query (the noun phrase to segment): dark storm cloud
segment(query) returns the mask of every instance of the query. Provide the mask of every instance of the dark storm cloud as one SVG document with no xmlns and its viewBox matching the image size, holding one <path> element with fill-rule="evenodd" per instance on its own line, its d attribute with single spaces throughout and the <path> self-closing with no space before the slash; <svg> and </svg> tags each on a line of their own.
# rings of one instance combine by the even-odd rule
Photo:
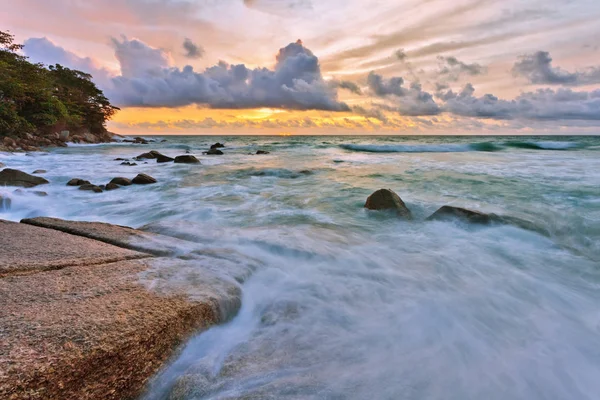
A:
<svg viewBox="0 0 600 400">
<path fill-rule="evenodd" d="M 114 89 L 108 92 L 117 104 L 133 106 L 162 106 L 173 107 L 199 103 L 214 108 L 245 108 L 268 107 L 304 110 L 313 109 L 336 111 L 345 111 L 350 110 L 347 105 L 338 101 L 335 89 L 330 87 L 322 78 L 318 58 L 299 41 L 280 49 L 276 59 L 276 64 L 273 70 L 263 68 L 249 69 L 244 64 L 232 65 L 222 62 L 201 72 L 197 72 L 190 66 L 180 68 L 154 68 L 161 59 L 148 56 L 148 73 L 141 73 L 131 76 L 125 75 L 114 78 Z"/>
<path fill-rule="evenodd" d="M 186 38 L 183 43 L 183 47 L 185 50 L 185 57 L 192 59 L 197 59 L 203 57 L 205 51 L 203 47 L 196 44 L 190 39 Z"/>
<path fill-rule="evenodd" d="M 600 67 L 591 67 L 582 71 L 572 72 L 567 71 L 552 65 L 552 59 L 548 51 L 539 51 L 535 53 L 521 56 L 517 62 L 513 65 L 513 75 L 526 77 L 531 84 L 543 84 L 556 85 L 579 86 L 600 83 Z"/>
<path fill-rule="evenodd" d="M 340 81 L 334 80 L 335 81 L 331 81 L 331 86 L 334 88 L 338 88 L 347 90 L 355 94 L 359 95 L 363 94 L 360 88 L 355 82 L 344 80 Z"/>
<path fill-rule="evenodd" d="M 422 115 L 436 115 L 441 111 L 439 107 L 435 102 L 431 94 L 423 90 L 421 85 L 417 82 L 411 83 L 409 87 L 404 87 L 404 79 L 400 77 L 394 77 L 386 79 L 372 71 L 368 76 L 367 81 L 368 87 L 375 96 L 385 98 L 393 105 L 391 110 L 400 112 L 401 114 L 413 116 Z"/>
<path fill-rule="evenodd" d="M 485 67 L 477 63 L 470 64 L 463 62 L 452 56 L 447 57 L 441 56 L 436 57 L 440 63 L 440 68 L 438 72 L 439 75 L 445 77 L 451 81 L 457 81 L 462 75 L 475 76 L 484 74 L 488 71 Z"/>
</svg>

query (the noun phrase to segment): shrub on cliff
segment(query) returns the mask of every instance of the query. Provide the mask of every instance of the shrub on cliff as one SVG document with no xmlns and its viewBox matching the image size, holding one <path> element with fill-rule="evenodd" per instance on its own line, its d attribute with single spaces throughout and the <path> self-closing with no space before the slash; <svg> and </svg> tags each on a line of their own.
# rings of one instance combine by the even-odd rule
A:
<svg viewBox="0 0 600 400">
<path fill-rule="evenodd" d="M 92 76 L 83 72 L 67 68 L 58 64 L 46 67 L 42 64 L 33 64 L 17 52 L 24 46 L 14 43 L 14 37 L 9 33 L 0 31 L 0 135 L 16 135 L 35 132 L 42 133 L 50 132 L 58 126 L 75 131 L 89 130 L 92 134 L 105 132 L 105 124 L 119 108 L 114 107 L 92 81 Z"/>
</svg>

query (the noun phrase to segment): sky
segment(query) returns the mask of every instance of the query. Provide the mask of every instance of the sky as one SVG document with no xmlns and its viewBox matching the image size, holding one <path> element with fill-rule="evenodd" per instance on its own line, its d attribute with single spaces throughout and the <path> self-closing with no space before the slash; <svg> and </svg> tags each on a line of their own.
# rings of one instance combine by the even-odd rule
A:
<svg viewBox="0 0 600 400">
<path fill-rule="evenodd" d="M 108 128 L 120 134 L 600 134 L 600 0 L 163 0 L 0 0 L 0 30 L 9 30 L 24 47 L 23 53 L 35 62 L 63 65 L 90 73 L 112 103 L 122 108 Z"/>
</svg>

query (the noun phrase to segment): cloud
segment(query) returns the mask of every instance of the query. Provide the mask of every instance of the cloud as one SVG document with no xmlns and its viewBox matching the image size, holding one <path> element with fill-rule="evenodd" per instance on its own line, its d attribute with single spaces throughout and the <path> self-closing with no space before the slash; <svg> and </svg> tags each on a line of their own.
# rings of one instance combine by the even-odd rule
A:
<svg viewBox="0 0 600 400">
<path fill-rule="evenodd" d="M 359 86 L 355 83 L 354 82 L 345 80 L 341 81 L 333 80 L 331 83 L 332 87 L 336 88 L 345 89 L 353 93 L 358 95 L 362 95 L 362 91 Z"/>
<path fill-rule="evenodd" d="M 477 63 L 470 64 L 463 62 L 452 56 L 447 57 L 441 56 L 436 57 L 440 63 L 440 67 L 438 74 L 445 77 L 451 81 L 458 81 L 461 75 L 475 76 L 484 74 L 487 72 L 487 68 Z"/>
<path fill-rule="evenodd" d="M 187 38 L 184 41 L 183 46 L 186 52 L 185 57 L 192 59 L 197 59 L 203 57 L 205 51 L 202 46 L 200 46 L 194 43 L 191 39 Z"/>
<path fill-rule="evenodd" d="M 600 67 L 591 67 L 583 71 L 569 72 L 557 67 L 552 66 L 552 59 L 548 51 L 539 51 L 538 52 L 521 56 L 518 61 L 514 64 L 512 72 L 516 76 L 526 77 L 531 84 L 542 84 L 557 85 L 576 86 L 594 84 L 600 83 Z"/>
<path fill-rule="evenodd" d="M 312 9 L 312 4 L 311 0 L 243 0 L 243 3 L 249 8 L 255 9 L 263 12 L 282 16 L 291 15 L 299 11 Z"/>
<path fill-rule="evenodd" d="M 389 111 L 396 111 L 404 115 L 414 116 L 427 115 L 435 115 L 441 112 L 439 107 L 435 102 L 431 94 L 423 90 L 421 85 L 417 82 L 411 83 L 409 87 L 404 87 L 404 79 L 400 77 L 393 77 L 389 79 L 384 79 L 381 75 L 371 72 L 367 79 L 368 87 L 375 96 L 387 99 L 392 106 L 387 107 Z"/>
<path fill-rule="evenodd" d="M 160 75 L 161 71 L 169 67 L 170 63 L 170 56 L 163 50 L 154 48 L 139 40 L 135 39 L 130 40 L 123 35 L 120 42 L 117 38 L 110 38 L 115 51 L 115 55 L 121 67 L 121 75 L 124 77 L 132 77 L 153 76 Z"/>
<path fill-rule="evenodd" d="M 106 69 L 101 67 L 98 63 L 89 57 L 81 57 L 76 54 L 65 49 L 55 44 L 45 37 L 40 38 L 30 38 L 25 41 L 23 51 L 26 56 L 33 62 L 48 65 L 59 64 L 91 74 L 98 85 L 105 87 L 110 83 L 111 72 Z"/>
<path fill-rule="evenodd" d="M 486 94 L 480 97 L 474 96 L 475 90 L 471 84 L 467 84 L 460 93 L 455 93 L 450 90 L 438 96 L 445 102 L 443 110 L 454 115 L 469 117 L 496 119 L 522 119 L 543 121 L 578 120 L 585 120 L 600 121 L 600 90 L 588 92 L 577 92 L 567 89 L 552 90 L 547 88 L 521 94 L 513 100 L 503 100 L 491 94 Z"/>
<path fill-rule="evenodd" d="M 187 66 L 182 69 L 166 67 L 160 50 L 149 51 L 136 44 L 136 53 L 138 49 L 143 57 L 137 59 L 137 63 L 133 66 L 127 57 L 118 58 L 130 66 L 125 68 L 122 76 L 114 78 L 114 90 L 108 92 L 111 98 L 118 104 L 128 106 L 168 106 L 173 107 L 194 104 L 200 104 L 215 108 L 248 108 L 267 107 L 302 110 L 314 109 L 334 111 L 346 111 L 350 108 L 337 100 L 337 91 L 323 80 L 318 58 L 299 41 L 279 50 L 274 70 L 263 68 L 249 69 L 244 64 L 232 65 L 222 62 L 201 72 L 195 72 L 192 66 Z"/>
</svg>

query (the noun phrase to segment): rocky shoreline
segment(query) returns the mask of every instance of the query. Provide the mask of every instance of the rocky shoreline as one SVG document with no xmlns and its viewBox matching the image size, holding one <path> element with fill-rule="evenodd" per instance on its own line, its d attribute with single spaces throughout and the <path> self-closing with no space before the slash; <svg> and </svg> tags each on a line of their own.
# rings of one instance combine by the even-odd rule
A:
<svg viewBox="0 0 600 400">
<path fill-rule="evenodd" d="M 67 147 L 69 143 L 81 143 L 88 144 L 107 143 L 115 141 L 115 137 L 120 137 L 116 134 L 108 131 L 94 134 L 87 130 L 79 132 L 72 132 L 68 130 L 63 130 L 49 134 L 29 133 L 13 136 L 4 136 L 0 142 L 0 152 L 15 152 L 24 151 L 28 152 L 35 151 L 40 151 L 45 147 Z"/>
<path fill-rule="evenodd" d="M 199 268 L 198 274 L 203 278 L 185 288 L 174 286 L 164 276 L 186 266 L 186 261 L 174 258 L 172 248 L 177 239 L 108 224 L 64 221 L 50 218 L 38 218 L 17 223 L 0 220 L 0 248 L 4 249 L 0 262 L 0 288 L 2 332 L 0 343 L 0 399 L 129 399 L 139 396 L 146 383 L 191 335 L 233 317 L 240 306 L 240 288 L 228 282 L 217 281 L 208 269 Z"/>
</svg>

